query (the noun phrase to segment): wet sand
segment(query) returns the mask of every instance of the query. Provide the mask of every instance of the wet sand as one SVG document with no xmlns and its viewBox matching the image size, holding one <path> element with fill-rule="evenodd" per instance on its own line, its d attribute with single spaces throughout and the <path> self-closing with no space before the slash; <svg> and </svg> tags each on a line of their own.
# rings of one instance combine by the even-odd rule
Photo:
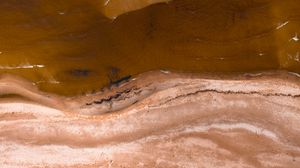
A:
<svg viewBox="0 0 300 168">
<path fill-rule="evenodd" d="M 41 92 L 25 80 L 11 76 L 2 76 L 0 80 L 0 90 L 2 94 L 0 105 L 0 166 L 5 167 L 171 167 L 290 167 L 298 167 L 300 162 L 300 78 L 295 74 L 279 71 L 229 75 L 195 74 L 187 74 L 164 71 L 153 71 L 136 76 L 129 80 L 97 93 L 74 97 L 65 97 Z"/>
<path fill-rule="evenodd" d="M 102 3 L 101 3 L 96 6 L 99 6 L 101 12 L 107 17 L 113 19 L 115 19 L 119 16 L 125 13 L 141 9 L 148 6 L 158 3 L 167 3 L 171 1 L 172 0 L 102 0 Z"/>
</svg>

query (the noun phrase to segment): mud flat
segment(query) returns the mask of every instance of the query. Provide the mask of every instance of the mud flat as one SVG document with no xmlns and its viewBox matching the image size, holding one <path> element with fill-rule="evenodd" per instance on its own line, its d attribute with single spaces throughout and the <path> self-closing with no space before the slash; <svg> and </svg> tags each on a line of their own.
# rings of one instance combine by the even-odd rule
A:
<svg viewBox="0 0 300 168">
<path fill-rule="evenodd" d="M 2 76 L 0 80 L 1 101 L 0 106 L 0 166 L 5 167 L 170 167 L 290 167 L 298 167 L 300 163 L 300 79 L 297 75 L 286 72 L 263 72 L 248 74 L 222 75 L 214 75 L 206 74 L 200 75 L 176 73 L 167 71 L 155 71 L 139 75 L 110 87 L 102 92 L 75 97 L 64 97 L 41 92 L 25 80 L 11 76 Z"/>
</svg>

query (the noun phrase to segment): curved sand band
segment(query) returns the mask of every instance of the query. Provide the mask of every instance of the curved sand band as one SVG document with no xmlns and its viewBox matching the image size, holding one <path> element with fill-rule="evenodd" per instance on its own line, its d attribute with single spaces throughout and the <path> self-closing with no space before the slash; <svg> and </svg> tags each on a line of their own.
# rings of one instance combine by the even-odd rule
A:
<svg viewBox="0 0 300 168">
<path fill-rule="evenodd" d="M 131 11 L 138 10 L 153 4 L 162 3 L 167 3 L 172 0 L 100 0 L 100 9 L 103 14 L 107 17 L 111 19 L 114 19 L 119 16 L 123 14 Z M 98 5 L 98 0 L 97 3 Z"/>
<path fill-rule="evenodd" d="M 229 76 L 180 74 L 162 71 L 142 74 L 119 86 L 103 92 L 79 97 L 67 98 L 40 92 L 29 83 L 19 78 L 8 76 L 3 76 L 0 81 L 1 94 L 12 94 L 21 96 L 2 96 L 0 106 L 0 163 L 1 167 L 169 167 L 296 167 L 300 166 L 300 77 L 284 72 L 268 72 Z"/>
</svg>

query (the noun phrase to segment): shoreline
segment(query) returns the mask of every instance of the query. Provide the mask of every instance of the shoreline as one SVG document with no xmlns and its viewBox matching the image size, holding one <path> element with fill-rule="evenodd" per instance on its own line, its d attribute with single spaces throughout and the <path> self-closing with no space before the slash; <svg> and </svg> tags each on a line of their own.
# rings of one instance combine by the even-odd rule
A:
<svg viewBox="0 0 300 168">
<path fill-rule="evenodd" d="M 297 92 L 297 90 L 291 90 L 283 87 L 288 84 L 294 88 L 300 87 L 300 78 L 298 74 L 285 71 L 267 71 L 248 73 L 226 73 L 222 74 L 210 73 L 186 73 L 166 71 L 161 70 L 147 72 L 137 75 L 132 78 L 118 84 L 107 87 L 104 90 L 90 94 L 70 96 L 63 96 L 52 93 L 49 93 L 41 91 L 32 83 L 20 77 L 6 74 L 0 77 L 0 101 L 2 100 L 9 99 L 6 101 L 24 101 L 29 103 L 37 104 L 72 114 L 93 115 L 99 115 L 107 113 L 119 111 L 127 108 L 158 92 L 171 88 L 189 84 L 189 81 L 193 85 L 198 88 L 198 92 L 204 92 L 209 91 L 218 93 L 241 94 L 266 94 L 264 95 L 272 94 L 280 96 L 289 96 L 296 97 L 300 96 Z M 17 98 L 4 98 L 8 95 L 13 95 Z M 278 90 L 269 89 L 273 84 Z M 236 85 L 235 88 L 229 85 Z M 243 85 L 250 85 L 243 88 Z M 270 84 L 266 84 L 266 82 L 271 82 Z M 262 85 L 257 87 L 254 85 Z M 200 87 L 196 85 L 202 85 Z"/>
</svg>

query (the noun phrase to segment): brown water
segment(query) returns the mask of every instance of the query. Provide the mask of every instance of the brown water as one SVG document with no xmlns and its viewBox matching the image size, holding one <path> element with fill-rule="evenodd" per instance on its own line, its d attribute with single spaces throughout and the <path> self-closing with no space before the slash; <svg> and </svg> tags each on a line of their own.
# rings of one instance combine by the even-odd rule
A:
<svg viewBox="0 0 300 168">
<path fill-rule="evenodd" d="M 294 0 L 177 0 L 167 3 L 156 4 L 139 10 L 124 14 L 113 20 L 107 18 L 100 11 L 94 0 L 2 0 L 0 4 L 0 72 L 20 75 L 33 81 L 43 90 L 68 95 L 78 94 L 98 90 L 112 82 L 128 75 L 133 75 L 151 70 L 162 69 L 177 70 L 191 72 L 220 72 L 268 70 L 273 69 L 284 69 L 300 73 L 300 0 Z"/>
</svg>

